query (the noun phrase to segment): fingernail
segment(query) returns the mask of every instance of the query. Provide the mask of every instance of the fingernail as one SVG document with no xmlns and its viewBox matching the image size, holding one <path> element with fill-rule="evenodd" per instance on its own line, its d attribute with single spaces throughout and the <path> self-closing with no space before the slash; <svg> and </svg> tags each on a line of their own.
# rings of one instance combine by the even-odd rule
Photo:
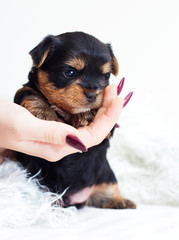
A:
<svg viewBox="0 0 179 240">
<path fill-rule="evenodd" d="M 120 128 L 120 126 L 117 122 L 115 125 L 115 128 Z"/>
<path fill-rule="evenodd" d="M 74 148 L 75 148 L 83 152 L 87 152 L 87 148 L 86 147 L 79 138 L 73 135 L 67 135 L 66 138 L 66 143 L 73 147 Z"/>
<path fill-rule="evenodd" d="M 117 87 L 117 95 L 119 95 L 121 93 L 124 83 L 125 78 L 122 78 L 118 86 Z"/>
<path fill-rule="evenodd" d="M 130 92 L 124 99 L 123 109 L 126 105 L 127 105 L 133 94 L 133 92 Z"/>
</svg>

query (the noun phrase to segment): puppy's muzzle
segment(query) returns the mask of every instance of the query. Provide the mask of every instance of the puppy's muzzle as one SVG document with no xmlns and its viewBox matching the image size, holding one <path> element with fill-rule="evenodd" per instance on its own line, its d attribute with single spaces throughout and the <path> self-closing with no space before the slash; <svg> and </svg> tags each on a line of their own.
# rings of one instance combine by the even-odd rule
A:
<svg viewBox="0 0 179 240">
<path fill-rule="evenodd" d="M 86 92 L 85 94 L 86 98 L 89 103 L 94 103 L 96 100 L 97 94 L 93 92 Z"/>
</svg>

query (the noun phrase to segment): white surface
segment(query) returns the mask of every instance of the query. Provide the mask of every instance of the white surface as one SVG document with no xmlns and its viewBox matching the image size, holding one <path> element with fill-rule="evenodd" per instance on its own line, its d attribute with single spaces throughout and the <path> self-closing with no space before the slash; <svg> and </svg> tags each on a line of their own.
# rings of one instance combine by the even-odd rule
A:
<svg viewBox="0 0 179 240">
<path fill-rule="evenodd" d="M 179 220 L 179 208 L 170 207 L 152 206 L 139 206 L 138 210 L 104 210 L 91 208 L 87 208 L 80 210 L 77 214 L 77 221 L 73 223 L 74 224 L 63 229 L 57 229 L 59 228 L 52 229 L 39 227 L 35 227 L 19 229 L 10 229 L 0 228 L 1 236 L 1 240 L 10 239 L 17 239 L 19 240 L 24 239 L 29 240 L 34 239 L 44 239 L 42 240 L 51 239 L 55 240 L 58 239 L 72 239 L 76 240 L 87 239 L 106 239 L 135 240 L 160 240 L 158 239 L 167 240 L 171 239 L 174 240 L 179 240 L 179 228 L 178 224 Z"/>
<path fill-rule="evenodd" d="M 23 181 L 24 185 L 19 191 L 19 195 L 15 195 L 18 191 L 18 183 L 13 191 L 4 191 L 12 187 L 10 178 L 1 178 L 0 209 L 0 221 L 4 223 L 9 212 L 8 224 L 16 229 L 0 228 L 0 239 L 65 239 L 70 236 L 74 239 L 80 239 L 99 236 L 103 239 L 111 239 L 132 240 L 179 239 L 178 227 L 179 205 L 179 112 L 178 108 L 179 96 L 178 92 L 179 86 L 179 63 L 178 59 L 179 53 L 179 4 L 178 0 L 128 0 L 124 1 L 118 0 L 93 0 L 87 1 L 79 0 L 59 1 L 33 0 L 29 1 L 17 0 L 5 0 L 0 2 L 0 21 L 1 33 L 0 56 L 1 76 L 0 99 L 13 99 L 14 94 L 21 85 L 27 81 L 28 72 L 31 66 L 31 60 L 28 52 L 45 36 L 49 34 L 58 34 L 68 31 L 82 30 L 94 35 L 105 42 L 111 42 L 120 66 L 120 73 L 117 79 L 112 78 L 112 82 L 117 84 L 124 75 L 127 79 L 121 95 L 125 96 L 128 92 L 133 90 L 134 94 L 129 104 L 122 113 L 119 122 L 121 127 L 116 133 L 109 154 L 111 163 L 119 180 L 119 184 L 122 194 L 138 202 L 138 209 L 121 211 L 86 209 L 76 213 L 80 223 L 72 224 L 70 229 L 59 226 L 60 221 L 64 219 L 66 215 L 62 216 L 59 209 L 52 212 L 48 204 L 50 200 L 47 196 L 43 196 L 32 187 L 26 188 L 27 181 Z M 32 225 L 29 219 L 34 220 L 38 210 L 42 211 L 34 223 L 36 227 L 23 227 Z M 17 174 L 16 170 L 14 182 L 21 181 L 22 176 Z M 15 196 L 20 198 L 22 202 L 13 205 Z M 29 198 L 23 198 L 24 191 L 28 194 Z M 150 206 L 141 206 L 141 204 L 150 204 Z M 8 170 L 5 174 L 12 176 Z M 18 222 L 16 216 L 21 216 Z M 52 229 L 57 224 L 58 228 Z M 4 180 L 7 185 L 2 184 Z"/>
</svg>

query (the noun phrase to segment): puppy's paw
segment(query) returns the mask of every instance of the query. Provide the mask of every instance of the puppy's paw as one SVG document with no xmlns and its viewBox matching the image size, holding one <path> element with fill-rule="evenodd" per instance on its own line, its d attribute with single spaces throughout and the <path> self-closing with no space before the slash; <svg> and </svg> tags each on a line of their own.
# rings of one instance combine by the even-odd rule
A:
<svg viewBox="0 0 179 240">
<path fill-rule="evenodd" d="M 21 106 L 25 107 L 28 111 L 29 111 L 36 117 L 40 119 L 51 121 L 58 121 L 58 118 L 55 112 L 55 111 L 52 110 L 47 103 L 44 102 L 40 97 L 36 96 L 31 96 L 26 98 L 21 102 Z"/>
<path fill-rule="evenodd" d="M 40 119 L 51 121 L 58 121 L 58 118 L 54 111 L 53 111 L 50 109 L 39 109 L 33 112 L 33 114 L 34 116 Z"/>
<path fill-rule="evenodd" d="M 110 208 L 117 209 L 136 209 L 136 205 L 133 201 L 123 198 L 119 199 L 113 199 L 113 202 L 112 200 Z"/>
</svg>

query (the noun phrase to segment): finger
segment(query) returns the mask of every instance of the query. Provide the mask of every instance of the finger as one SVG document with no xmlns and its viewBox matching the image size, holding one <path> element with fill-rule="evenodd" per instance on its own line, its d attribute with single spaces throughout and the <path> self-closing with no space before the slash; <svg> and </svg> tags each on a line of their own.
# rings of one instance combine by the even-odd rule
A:
<svg viewBox="0 0 179 240">
<path fill-rule="evenodd" d="M 94 120 L 88 127 L 79 129 L 82 141 L 88 146 L 86 147 L 90 147 L 93 145 L 99 144 L 107 135 L 112 129 L 117 121 L 118 119 L 123 106 L 124 100 L 121 98 L 113 98 L 108 106 L 109 107 L 104 107 L 100 108 Z"/>
<path fill-rule="evenodd" d="M 43 142 L 29 141 L 22 141 L 15 146 L 15 150 L 17 150 L 26 154 L 39 157 L 47 160 L 53 162 L 57 161 L 61 159 L 65 156 L 74 153 L 78 152 L 80 151 L 67 145 L 55 144 L 47 143 Z"/>
<path fill-rule="evenodd" d="M 19 151 L 23 152 L 27 154 L 33 155 L 44 158 L 51 161 L 55 161 L 60 159 L 66 155 L 81 151 L 86 148 L 84 144 L 80 141 L 79 133 L 78 130 L 67 124 L 59 122 L 47 121 L 38 119 L 33 117 L 28 125 L 27 123 L 25 130 L 23 128 L 23 136 L 22 134 L 15 147 L 19 149 Z M 68 135 L 68 141 L 66 140 Z"/>
<path fill-rule="evenodd" d="M 106 87 L 104 95 L 104 98 L 102 106 L 105 107 L 106 107 L 110 104 L 111 100 L 117 97 L 117 85 L 111 85 L 113 84 L 109 85 L 110 86 Z"/>
<path fill-rule="evenodd" d="M 69 134 L 79 137 L 79 134 L 77 130 L 73 127 L 64 123 L 60 122 L 51 121 L 41 120 L 34 117 L 30 124 L 31 124 L 29 128 L 27 126 L 26 128 L 26 132 L 24 135 L 24 136 L 28 136 L 28 139 L 24 139 L 24 140 L 28 140 L 37 141 L 55 144 L 65 144 L 66 142 L 66 136 Z"/>
<path fill-rule="evenodd" d="M 102 109 L 101 107 L 99 111 L 98 109 L 98 117 L 103 114 L 104 110 L 104 108 L 107 108 L 111 101 L 113 99 L 117 97 L 117 85 L 112 85 L 112 84 L 108 86 L 107 86 L 105 90 L 104 97 L 102 105 Z"/>
</svg>

